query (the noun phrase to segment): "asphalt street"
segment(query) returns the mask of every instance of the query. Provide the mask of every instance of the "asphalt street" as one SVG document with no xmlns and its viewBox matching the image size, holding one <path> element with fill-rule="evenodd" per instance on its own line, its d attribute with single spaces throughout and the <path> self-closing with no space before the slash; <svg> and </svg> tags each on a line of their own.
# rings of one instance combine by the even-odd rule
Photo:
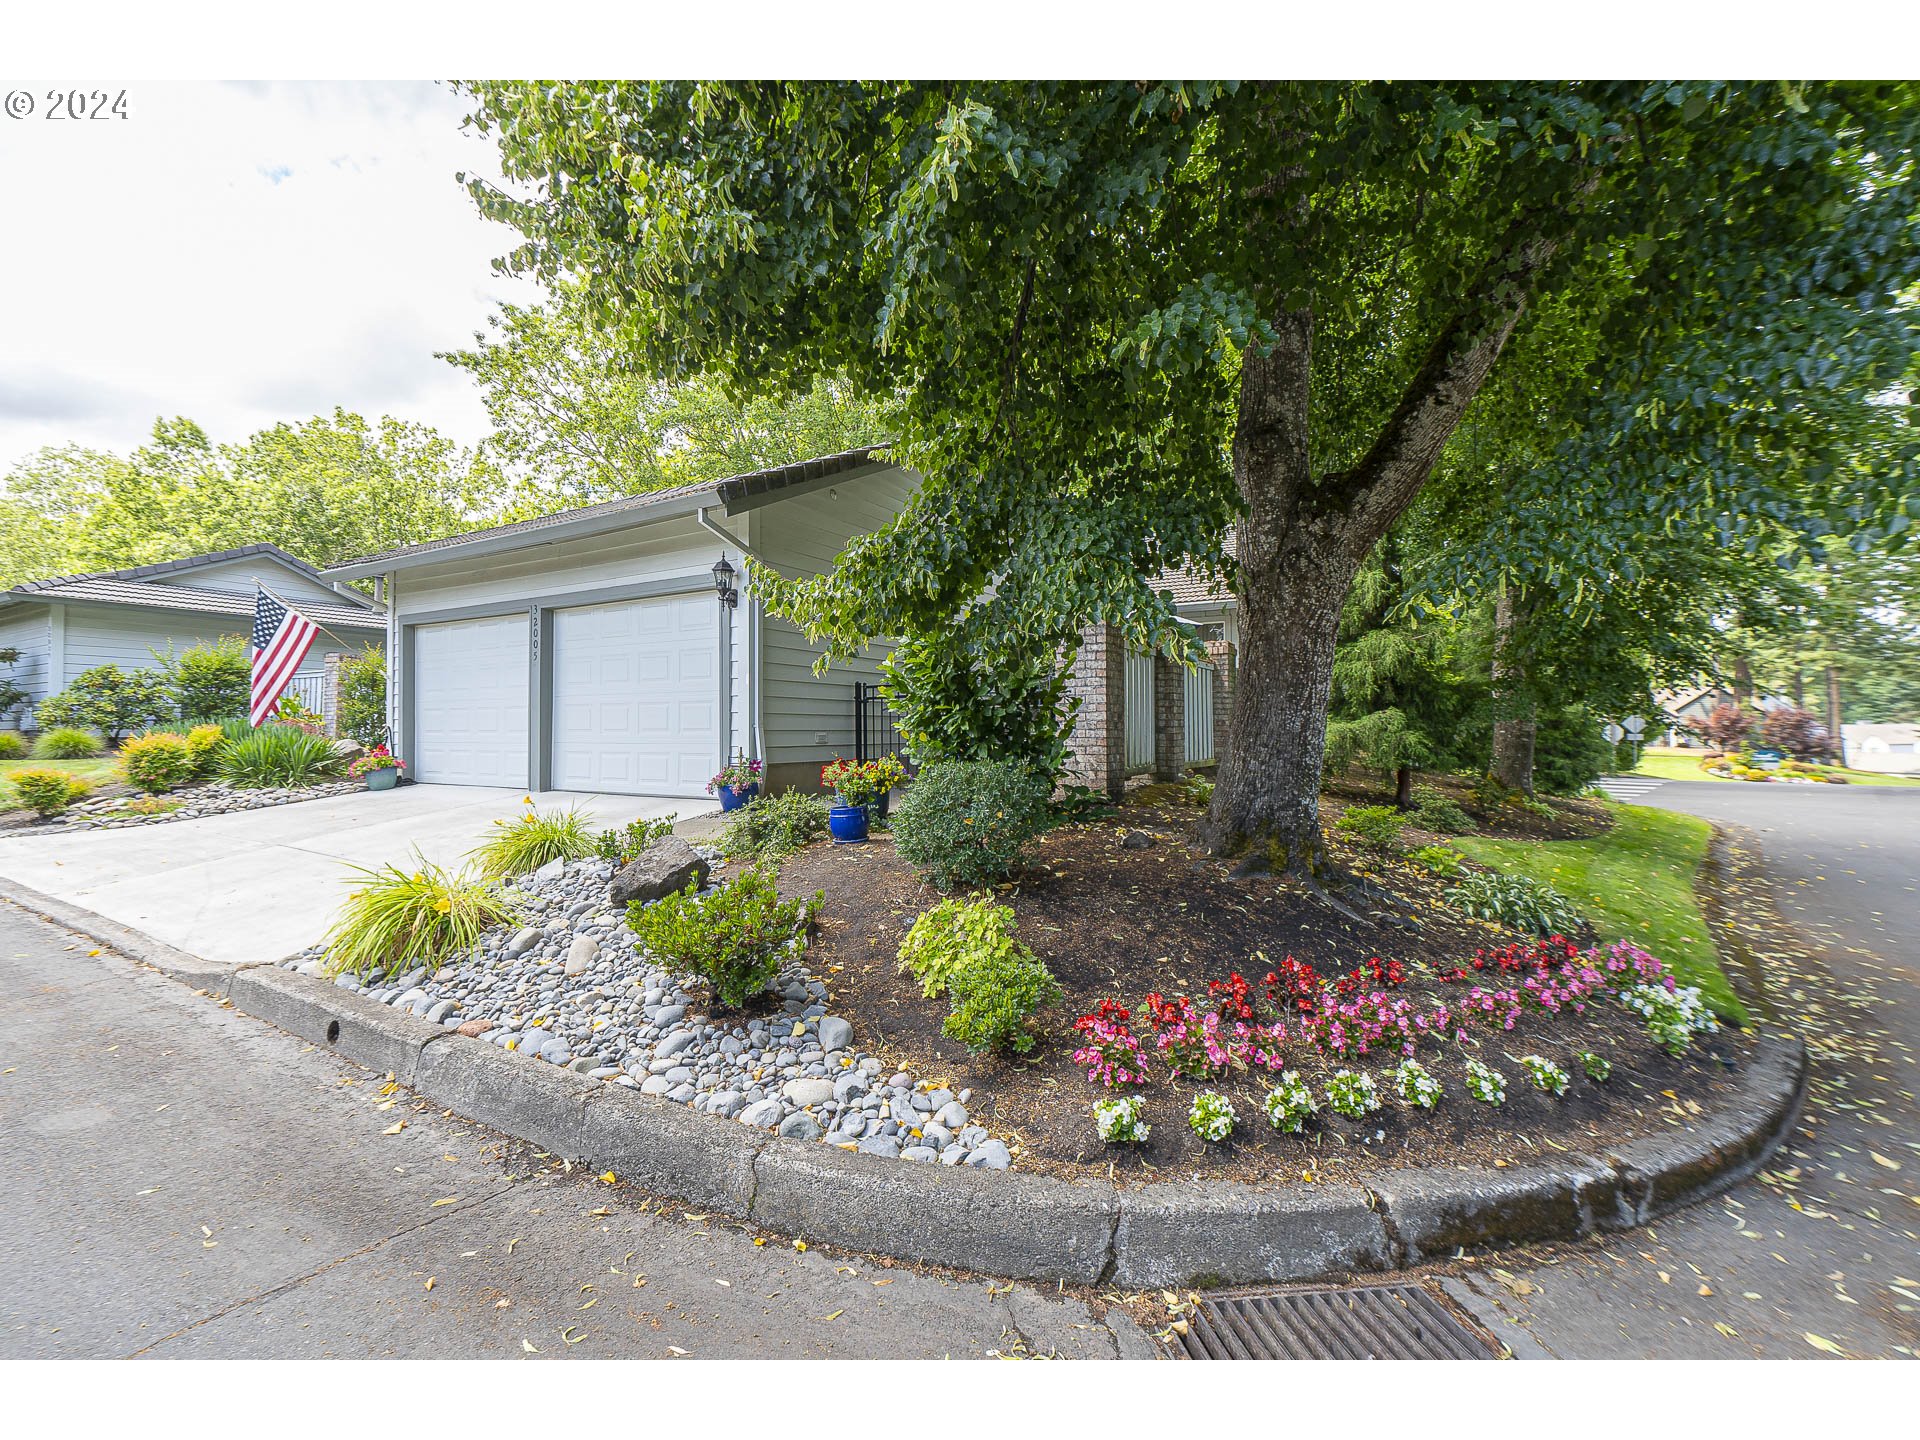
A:
<svg viewBox="0 0 1920 1440">
<path fill-rule="evenodd" d="M 429 1107 L 370 1073 L 0 903 L 0 1127 L 10 1166 L 0 1194 L 0 1357 L 560 1358 L 1113 1356 L 1152 1353 L 1152 1342 L 1116 1310 L 1111 1328 L 1075 1298 L 838 1256 L 649 1199 Z"/>
<path fill-rule="evenodd" d="M 1840 1355 L 1914 1358 L 1920 1346 L 1920 1084 L 1920 789 L 1669 782 L 1648 791 L 1639 803 L 1691 813 L 1737 829 L 1731 888 L 1742 911 L 1737 923 L 1782 1025 L 1806 1035 L 1813 1063 L 1808 1105 L 1782 1151 L 1760 1176 L 1648 1228 L 1577 1246 L 1547 1248 L 1478 1262 L 1446 1286 L 1520 1354 L 1590 1357 L 1797 1358 Z"/>
</svg>

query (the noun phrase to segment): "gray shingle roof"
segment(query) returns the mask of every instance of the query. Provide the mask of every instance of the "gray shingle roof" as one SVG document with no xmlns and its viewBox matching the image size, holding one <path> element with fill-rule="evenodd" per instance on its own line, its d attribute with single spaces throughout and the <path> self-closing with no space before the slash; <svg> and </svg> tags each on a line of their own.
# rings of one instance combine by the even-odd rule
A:
<svg viewBox="0 0 1920 1440">
<path fill-rule="evenodd" d="M 1196 566 L 1184 565 L 1162 571 L 1152 585 L 1155 590 L 1170 594 L 1176 606 L 1216 604 L 1234 601 L 1234 592 L 1227 584 L 1212 579 Z M 1224 551 L 1230 558 L 1237 553 L 1237 532 L 1230 527 L 1224 541 Z"/>
<path fill-rule="evenodd" d="M 631 513 L 637 521 L 646 519 L 645 512 L 672 502 L 707 493 L 730 503 L 774 490 L 854 469 L 868 463 L 881 446 L 867 446 L 836 454 L 711 481 L 656 490 L 383 551 L 344 562 L 337 568 L 362 567 L 371 563 L 439 551 L 506 536 L 529 535 L 599 517 Z"/>
<path fill-rule="evenodd" d="M 84 601 L 252 617 L 255 597 L 249 593 L 207 590 L 179 585 L 156 585 L 105 577 L 82 577 L 36 582 L 31 586 L 16 587 L 15 592 L 34 600 Z M 354 606 L 297 601 L 294 608 L 318 624 L 370 630 L 384 629 L 386 617 L 376 612 Z"/>
<path fill-rule="evenodd" d="M 274 544 L 261 542 L 211 553 L 111 571 L 49 577 L 12 586 L 13 593 L 29 594 L 66 586 L 76 582 L 101 580 L 122 581 L 139 581 L 193 570 L 213 564 L 259 555 L 269 557 L 295 571 L 323 584 L 330 584 L 319 570 Z M 345 607 L 371 610 L 375 608 L 369 602 L 361 607 Z M 250 612 L 252 607 L 250 598 L 246 608 Z"/>
</svg>

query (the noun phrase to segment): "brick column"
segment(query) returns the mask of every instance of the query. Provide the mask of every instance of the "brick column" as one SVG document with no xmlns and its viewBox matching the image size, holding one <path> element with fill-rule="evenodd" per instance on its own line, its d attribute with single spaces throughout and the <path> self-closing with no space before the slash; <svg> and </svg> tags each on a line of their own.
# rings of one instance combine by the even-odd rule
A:
<svg viewBox="0 0 1920 1440">
<path fill-rule="evenodd" d="M 1215 746 L 1215 760 L 1219 760 L 1230 724 L 1234 693 L 1237 680 L 1237 650 L 1229 640 L 1222 639 L 1206 642 L 1206 649 L 1214 666 L 1212 690 Z"/>
<path fill-rule="evenodd" d="M 1070 664 L 1066 688 L 1068 698 L 1080 701 L 1074 728 L 1069 740 L 1068 778 L 1075 783 L 1101 790 L 1117 799 L 1125 789 L 1125 711 L 1124 707 L 1125 643 L 1116 626 L 1095 624 L 1082 631 L 1079 647 Z"/>
<path fill-rule="evenodd" d="M 323 657 L 323 679 L 321 712 L 325 731 L 332 736 L 338 737 L 338 709 L 340 668 L 345 655 L 340 651 L 327 651 Z"/>
<path fill-rule="evenodd" d="M 1156 653 L 1153 664 L 1154 688 L 1154 777 L 1156 781 L 1178 780 L 1185 768 L 1185 692 L 1186 670 L 1183 663 Z"/>
</svg>

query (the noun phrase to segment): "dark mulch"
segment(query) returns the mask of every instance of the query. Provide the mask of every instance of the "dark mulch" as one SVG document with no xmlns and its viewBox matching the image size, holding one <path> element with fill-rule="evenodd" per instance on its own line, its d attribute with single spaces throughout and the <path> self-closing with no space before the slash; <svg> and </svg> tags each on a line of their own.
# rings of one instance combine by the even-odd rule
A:
<svg viewBox="0 0 1920 1440">
<path fill-rule="evenodd" d="M 1241 1120 L 1232 1143 L 1209 1146 L 1190 1134 L 1184 1116 L 1200 1084 L 1157 1077 L 1144 1093 L 1152 1137 L 1141 1147 L 1107 1147 L 1096 1136 L 1089 1107 L 1101 1094 L 1073 1062 L 1073 1019 L 1110 995 L 1136 1011 L 1136 1032 L 1147 1032 L 1138 1002 L 1148 991 L 1205 999 L 1207 983 L 1237 969 L 1254 982 L 1284 955 L 1294 955 L 1331 977 L 1373 956 L 1405 961 L 1416 974 L 1405 995 L 1463 994 L 1469 985 L 1440 983 L 1432 974 L 1508 937 L 1439 904 L 1443 883 L 1403 865 L 1382 866 L 1348 854 L 1405 901 L 1401 922 L 1348 920 L 1302 889 L 1269 877 L 1235 878 L 1190 838 L 1198 810 L 1175 804 L 1150 804 L 1054 829 L 1037 841 L 1020 879 L 1000 891 L 1018 916 L 1020 937 L 1046 962 L 1066 993 L 1060 1005 L 1036 1018 L 1041 1040 L 1027 1057 L 974 1056 L 941 1033 L 945 999 L 927 1000 L 896 962 L 897 945 L 918 914 L 941 897 L 878 836 L 866 846 L 817 845 L 785 862 L 779 882 L 787 894 L 823 890 L 827 899 L 809 961 L 832 991 L 834 1009 L 854 1022 L 859 1043 L 925 1078 L 972 1091 L 975 1117 L 1018 1142 L 1021 1166 L 1040 1171 L 1113 1173 L 1143 1179 L 1200 1172 L 1225 1178 L 1346 1178 L 1405 1164 L 1510 1163 L 1660 1128 L 1713 1101 L 1746 1046 L 1731 1033 L 1675 1062 L 1647 1042 L 1638 1020 L 1609 1001 L 1566 1019 L 1529 1012 L 1509 1034 L 1485 1037 L 1475 1049 L 1425 1047 L 1419 1058 L 1448 1090 L 1434 1112 L 1412 1113 L 1393 1100 L 1363 1123 L 1323 1112 L 1303 1136 L 1274 1135 L 1259 1107 L 1269 1082 L 1247 1073 L 1214 1085 L 1232 1098 Z M 1558 806 L 1554 821 L 1519 814 L 1488 833 L 1593 834 L 1608 824 L 1600 806 L 1574 802 Z M 1475 1101 L 1464 1090 L 1464 1055 L 1475 1054 L 1507 1075 L 1508 1100 L 1498 1110 Z M 1545 1054 L 1575 1076 L 1567 1096 L 1557 1101 L 1535 1090 L 1512 1057 Z M 1323 1095 L 1328 1067 L 1309 1046 L 1295 1045 L 1288 1060 Z M 1586 1047 L 1609 1057 L 1615 1070 L 1604 1087 L 1585 1080 L 1572 1056 Z M 1387 1095 L 1384 1073 L 1399 1057 L 1375 1054 L 1370 1067 Z M 1150 848 L 1126 848 L 1121 840 L 1132 829 L 1154 837 Z M 1329 820 L 1344 806 L 1328 801 Z"/>
</svg>

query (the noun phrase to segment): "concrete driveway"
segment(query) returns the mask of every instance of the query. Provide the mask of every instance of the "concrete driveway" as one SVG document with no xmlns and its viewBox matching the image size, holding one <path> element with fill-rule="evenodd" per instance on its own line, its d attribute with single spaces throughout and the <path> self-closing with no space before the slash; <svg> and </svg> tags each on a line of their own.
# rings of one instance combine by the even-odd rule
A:
<svg viewBox="0 0 1920 1440">
<path fill-rule="evenodd" d="M 453 865 L 485 835 L 494 820 L 522 813 L 522 790 L 409 784 L 379 794 L 359 793 L 239 813 L 121 829 L 0 838 L 0 877 L 100 915 L 221 967 L 280 959 L 317 941 L 326 929 L 343 894 L 348 865 L 405 864 L 416 849 L 429 860 Z M 683 819 L 718 811 L 709 799 L 543 792 L 533 798 L 543 810 L 579 805 L 603 827 L 676 813 Z"/>
</svg>

